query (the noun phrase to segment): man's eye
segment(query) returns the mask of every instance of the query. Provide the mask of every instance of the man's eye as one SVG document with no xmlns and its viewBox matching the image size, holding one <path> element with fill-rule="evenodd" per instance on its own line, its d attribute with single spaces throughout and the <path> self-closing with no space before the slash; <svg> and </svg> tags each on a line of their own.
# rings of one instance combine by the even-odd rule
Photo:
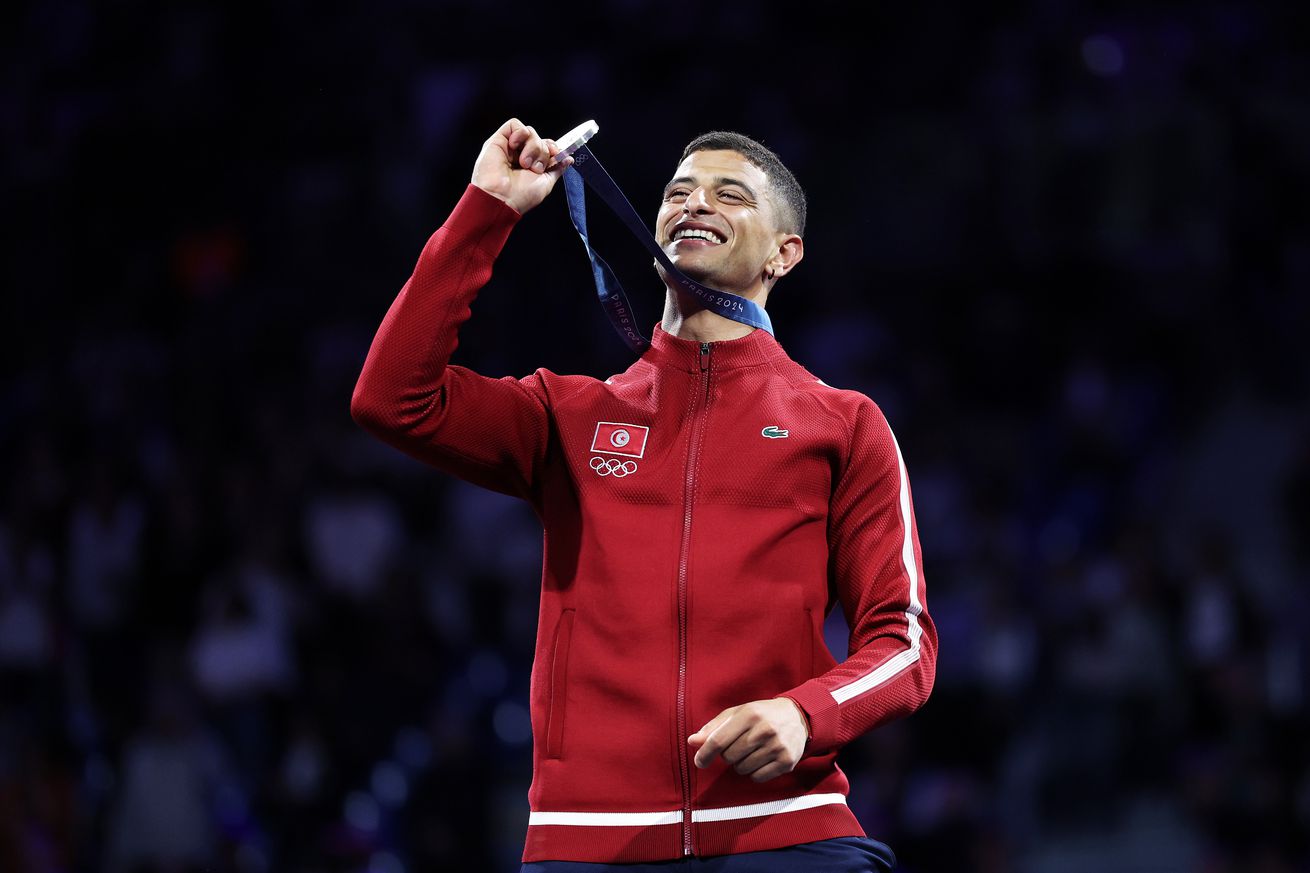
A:
<svg viewBox="0 0 1310 873">
<path fill-rule="evenodd" d="M 719 196 L 724 199 L 735 200 L 740 200 L 744 198 L 739 193 L 732 191 L 722 191 Z"/>
<path fill-rule="evenodd" d="M 686 197 L 688 192 L 684 189 L 672 189 L 666 195 L 666 199 L 670 199 L 670 200 L 682 197 Z"/>
</svg>

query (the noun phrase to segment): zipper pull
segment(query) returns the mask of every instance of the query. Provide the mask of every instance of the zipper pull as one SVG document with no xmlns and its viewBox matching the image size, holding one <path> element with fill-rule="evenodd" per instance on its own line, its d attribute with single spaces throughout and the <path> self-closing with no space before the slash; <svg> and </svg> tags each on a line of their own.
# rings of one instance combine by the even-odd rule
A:
<svg viewBox="0 0 1310 873">
<path fill-rule="evenodd" d="M 702 373 L 708 371 L 710 360 L 710 343 L 702 341 L 700 351 L 700 370 Z"/>
</svg>

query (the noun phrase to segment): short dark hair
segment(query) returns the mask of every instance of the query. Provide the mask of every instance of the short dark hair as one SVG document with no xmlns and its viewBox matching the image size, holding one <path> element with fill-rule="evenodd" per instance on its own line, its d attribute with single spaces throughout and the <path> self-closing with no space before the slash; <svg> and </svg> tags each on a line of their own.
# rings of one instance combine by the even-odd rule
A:
<svg viewBox="0 0 1310 873">
<path fill-rule="evenodd" d="M 756 140 L 734 131 L 712 131 L 698 136 L 687 145 L 682 154 L 679 164 L 694 152 L 709 150 L 726 150 L 738 152 L 764 172 L 780 202 L 780 224 L 783 230 L 803 236 L 806 220 L 806 200 L 804 192 L 794 175 L 785 165 L 776 153 Z"/>
</svg>

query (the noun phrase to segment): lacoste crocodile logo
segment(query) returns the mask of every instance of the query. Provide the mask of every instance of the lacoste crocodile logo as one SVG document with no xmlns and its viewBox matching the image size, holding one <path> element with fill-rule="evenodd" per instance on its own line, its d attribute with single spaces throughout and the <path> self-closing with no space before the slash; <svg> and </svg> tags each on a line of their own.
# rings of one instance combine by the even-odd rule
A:
<svg viewBox="0 0 1310 873">
<path fill-rule="evenodd" d="M 775 426 L 767 426 L 761 430 L 761 435 L 767 438 L 776 439 L 785 438 L 789 437 L 789 431 Z"/>
</svg>

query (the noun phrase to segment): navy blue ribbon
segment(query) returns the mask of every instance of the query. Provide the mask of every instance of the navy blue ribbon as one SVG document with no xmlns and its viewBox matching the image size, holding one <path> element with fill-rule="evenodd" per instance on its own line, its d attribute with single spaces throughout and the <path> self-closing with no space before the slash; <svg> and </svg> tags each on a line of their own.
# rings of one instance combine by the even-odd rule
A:
<svg viewBox="0 0 1310 873">
<path fill-rule="evenodd" d="M 585 144 L 573 152 L 574 164 L 564 172 L 563 180 L 571 219 L 582 240 L 590 260 L 600 302 L 620 336 L 639 355 L 650 345 L 637 328 L 632 308 L 620 284 L 608 264 L 592 249 L 587 232 L 584 181 L 596 192 L 652 254 L 670 277 L 709 309 L 724 317 L 773 333 L 771 322 L 764 309 L 748 298 L 707 287 L 686 276 L 673 265 L 625 196 Z"/>
</svg>

